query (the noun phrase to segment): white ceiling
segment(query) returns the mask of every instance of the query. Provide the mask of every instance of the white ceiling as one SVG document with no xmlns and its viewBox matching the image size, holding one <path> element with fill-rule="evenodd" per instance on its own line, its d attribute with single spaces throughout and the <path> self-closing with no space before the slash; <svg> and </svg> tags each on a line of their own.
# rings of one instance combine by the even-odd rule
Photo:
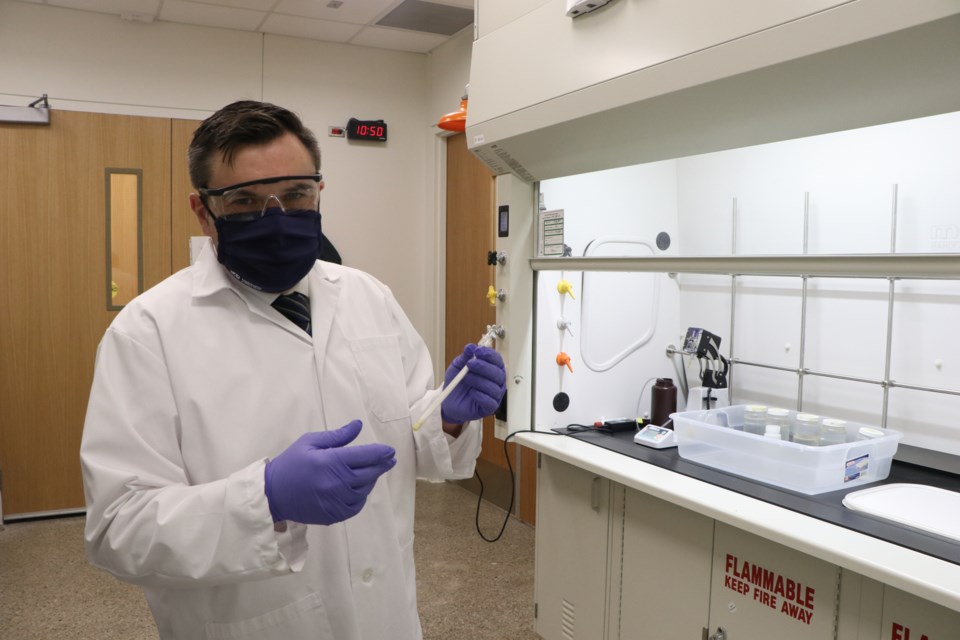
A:
<svg viewBox="0 0 960 640">
<path fill-rule="evenodd" d="M 33 3 L 114 15 L 121 19 L 140 22 L 162 21 L 290 36 L 393 50 L 426 53 L 443 43 L 454 33 L 471 24 L 474 0 L 151 0 L 21 0 Z M 380 21 L 395 25 L 402 24 L 407 28 L 378 25 Z"/>
</svg>

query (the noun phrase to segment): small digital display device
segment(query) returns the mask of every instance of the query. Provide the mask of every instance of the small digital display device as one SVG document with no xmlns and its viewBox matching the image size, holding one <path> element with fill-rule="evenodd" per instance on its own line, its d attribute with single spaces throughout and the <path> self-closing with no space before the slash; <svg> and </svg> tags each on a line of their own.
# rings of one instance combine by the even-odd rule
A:
<svg viewBox="0 0 960 640">
<path fill-rule="evenodd" d="M 676 434 L 673 430 L 651 424 L 646 426 L 634 436 L 634 442 L 646 446 L 657 449 L 669 448 L 677 446 Z"/>
<path fill-rule="evenodd" d="M 498 209 L 498 237 L 503 238 L 509 237 L 509 205 L 501 205 Z"/>
<path fill-rule="evenodd" d="M 361 120 L 356 118 L 352 118 L 347 122 L 346 133 L 348 139 L 375 141 L 381 142 L 387 140 L 387 126 L 384 120 Z"/>
<path fill-rule="evenodd" d="M 711 334 L 700 328 L 689 327 L 687 331 L 682 349 L 683 353 L 701 355 L 703 349 Z"/>
</svg>

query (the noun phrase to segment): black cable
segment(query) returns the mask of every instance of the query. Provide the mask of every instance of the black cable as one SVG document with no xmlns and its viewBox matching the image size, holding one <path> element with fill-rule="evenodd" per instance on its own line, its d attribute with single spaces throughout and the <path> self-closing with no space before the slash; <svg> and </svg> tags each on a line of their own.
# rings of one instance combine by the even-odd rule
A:
<svg viewBox="0 0 960 640">
<path fill-rule="evenodd" d="M 520 430 L 510 433 L 504 440 L 504 452 L 510 476 L 510 502 L 502 525 L 499 532 L 495 538 L 487 538 L 480 529 L 479 516 L 484 489 L 483 481 L 475 467 L 475 475 L 480 485 L 480 489 L 475 518 L 475 524 L 478 535 L 485 541 L 490 543 L 497 542 L 503 534 L 511 515 L 514 504 L 516 488 L 515 484 L 516 480 L 507 445 L 510 439 L 521 433 L 532 433 L 556 436 L 564 436 L 568 434 L 551 431 L 542 431 L 532 429 Z M 609 430 L 586 425 L 571 424 L 566 427 L 575 432 L 590 430 L 608 433 L 613 433 Z M 570 427 L 578 427 L 575 431 Z"/>
</svg>

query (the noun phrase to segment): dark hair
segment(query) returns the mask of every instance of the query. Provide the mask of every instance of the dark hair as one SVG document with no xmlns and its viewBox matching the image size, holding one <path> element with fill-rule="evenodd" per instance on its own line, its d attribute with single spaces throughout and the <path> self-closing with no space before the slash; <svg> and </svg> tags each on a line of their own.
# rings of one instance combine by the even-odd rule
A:
<svg viewBox="0 0 960 640">
<path fill-rule="evenodd" d="M 316 136 L 293 112 L 269 103 L 247 100 L 228 104 L 203 121 L 194 134 L 188 152 L 188 163 L 191 182 L 194 188 L 208 187 L 211 174 L 211 160 L 218 151 L 226 163 L 231 163 L 236 153 L 244 147 L 268 143 L 289 132 L 297 136 L 309 152 L 319 172 L 320 166 L 320 151 Z"/>
</svg>

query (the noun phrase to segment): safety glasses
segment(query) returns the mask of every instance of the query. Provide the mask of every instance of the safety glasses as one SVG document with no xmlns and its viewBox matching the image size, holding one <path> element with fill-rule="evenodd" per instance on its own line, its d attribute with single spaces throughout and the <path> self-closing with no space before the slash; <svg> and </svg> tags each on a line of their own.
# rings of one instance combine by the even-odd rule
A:
<svg viewBox="0 0 960 640">
<path fill-rule="evenodd" d="M 317 210 L 319 205 L 320 184 L 323 174 L 315 174 L 277 177 L 245 182 L 222 188 L 213 189 L 203 188 L 198 189 L 201 200 L 206 207 L 215 217 L 237 221 L 248 221 L 262 217 L 268 208 L 278 206 L 284 212 L 291 210 Z"/>
</svg>

